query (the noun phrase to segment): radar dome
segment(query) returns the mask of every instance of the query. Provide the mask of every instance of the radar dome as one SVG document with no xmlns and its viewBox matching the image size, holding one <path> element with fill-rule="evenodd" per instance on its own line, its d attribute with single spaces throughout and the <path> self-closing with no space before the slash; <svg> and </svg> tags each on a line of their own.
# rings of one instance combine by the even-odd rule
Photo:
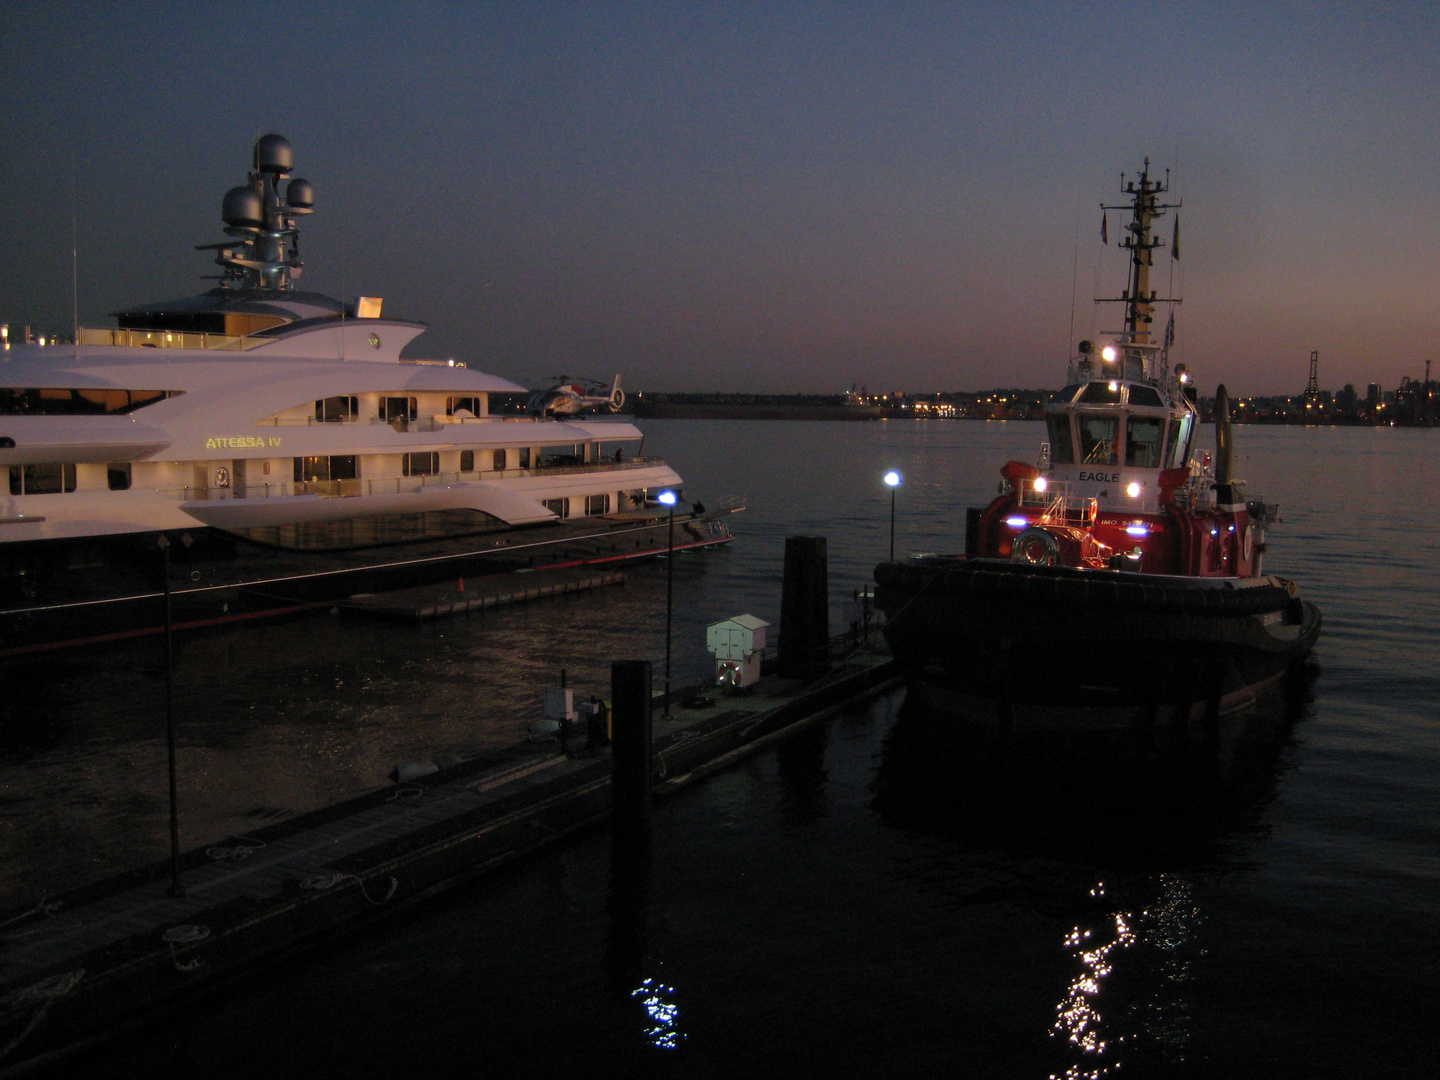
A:
<svg viewBox="0 0 1440 1080">
<path fill-rule="evenodd" d="M 293 150 L 288 140 L 277 134 L 271 133 L 263 136 L 256 142 L 254 150 L 255 167 L 258 171 L 279 174 L 288 173 L 293 167 Z"/>
<path fill-rule="evenodd" d="M 263 209 L 261 196 L 251 186 L 239 186 L 232 189 L 226 193 L 222 206 L 222 220 L 229 226 L 239 228 L 259 228 L 263 223 Z"/>
<path fill-rule="evenodd" d="M 286 202 L 290 207 L 308 209 L 313 207 L 314 200 L 312 187 L 309 182 L 303 179 L 297 178 L 290 181 L 286 190 Z"/>
</svg>

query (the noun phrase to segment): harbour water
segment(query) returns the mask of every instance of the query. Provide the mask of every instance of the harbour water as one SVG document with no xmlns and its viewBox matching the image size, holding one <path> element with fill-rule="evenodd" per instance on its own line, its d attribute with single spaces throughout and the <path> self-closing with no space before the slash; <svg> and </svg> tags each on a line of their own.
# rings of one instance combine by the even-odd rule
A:
<svg viewBox="0 0 1440 1080">
<path fill-rule="evenodd" d="M 799 740 L 702 783 L 657 809 L 654 865 L 641 897 L 612 890 L 607 836 L 598 830 L 356 938 L 268 972 L 83 1064 L 87 1075 L 312 1073 L 372 1076 L 424 1068 L 441 1076 L 511 1067 L 530 1075 L 626 1070 L 636 1075 L 1069 1076 L 1434 1076 L 1440 981 L 1433 941 L 1440 910 L 1440 748 L 1435 737 L 1440 655 L 1440 460 L 1433 430 L 1237 428 L 1237 473 L 1282 509 L 1266 569 L 1296 579 L 1327 620 L 1306 698 L 1219 760 L 1167 760 L 1156 774 L 1104 746 L 1018 760 L 986 747 L 938 739 L 901 691 L 858 705 Z M 181 643 L 176 674 L 182 840 L 196 847 L 376 786 L 397 761 L 513 743 L 563 666 L 580 694 L 605 693 L 611 659 L 648 656 L 663 679 L 666 566 L 634 566 L 624 587 L 416 627 L 315 617 L 232 628 Z M 834 629 L 890 542 L 890 494 L 879 479 L 892 466 L 905 478 L 894 499 L 897 552 L 955 550 L 967 507 L 988 500 L 1006 458 L 1032 458 L 1044 431 L 1031 423 L 647 421 L 647 450 L 674 461 L 694 498 L 748 495 L 733 546 L 675 561 L 675 684 L 705 674 L 704 625 L 744 611 L 777 621 L 784 537 L 803 533 L 828 537 Z M 0 709 L 0 899 L 11 908 L 166 854 L 163 656 L 157 645 L 8 666 Z"/>
</svg>

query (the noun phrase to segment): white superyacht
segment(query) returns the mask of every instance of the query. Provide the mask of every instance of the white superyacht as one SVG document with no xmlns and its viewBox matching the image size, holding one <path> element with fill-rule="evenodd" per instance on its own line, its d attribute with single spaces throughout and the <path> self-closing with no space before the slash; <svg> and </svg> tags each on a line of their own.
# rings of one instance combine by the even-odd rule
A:
<svg viewBox="0 0 1440 1080">
<path fill-rule="evenodd" d="M 628 421 L 491 414 L 490 395 L 523 393 L 523 387 L 452 361 L 401 359 L 425 324 L 384 316 L 378 297 L 345 303 L 294 287 L 301 271 L 296 220 L 313 211 L 313 187 L 292 174 L 293 149 L 274 133 L 257 140 L 249 182 L 226 193 L 222 213 L 227 241 L 210 245 L 222 270 L 216 287 L 198 296 L 123 311 L 114 330 L 78 330 L 74 344 L 8 343 L 0 357 L 0 464 L 9 476 L 0 493 L 0 655 L 145 631 L 158 626 L 166 577 L 183 624 L 233 618 L 363 591 L 473 573 L 654 556 L 671 543 L 666 510 L 655 496 L 682 483 L 665 461 L 640 456 L 643 434 Z M 697 502 L 674 523 L 674 548 L 706 547 L 732 539 L 723 517 L 737 505 L 705 510 Z"/>
</svg>

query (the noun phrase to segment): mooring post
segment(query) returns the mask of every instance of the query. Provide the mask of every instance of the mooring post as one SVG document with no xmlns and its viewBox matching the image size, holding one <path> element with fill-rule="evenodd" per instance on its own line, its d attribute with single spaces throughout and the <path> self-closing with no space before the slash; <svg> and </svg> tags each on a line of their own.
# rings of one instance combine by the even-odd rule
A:
<svg viewBox="0 0 1440 1080">
<path fill-rule="evenodd" d="M 611 685 L 612 807 L 612 848 L 615 852 L 630 851 L 648 859 L 651 836 L 652 671 L 650 662 L 645 660 L 612 661 Z"/>
<path fill-rule="evenodd" d="M 782 677 L 808 679 L 817 677 L 829 670 L 828 567 L 826 537 L 795 536 L 786 539 L 778 652 L 778 672 Z"/>
</svg>

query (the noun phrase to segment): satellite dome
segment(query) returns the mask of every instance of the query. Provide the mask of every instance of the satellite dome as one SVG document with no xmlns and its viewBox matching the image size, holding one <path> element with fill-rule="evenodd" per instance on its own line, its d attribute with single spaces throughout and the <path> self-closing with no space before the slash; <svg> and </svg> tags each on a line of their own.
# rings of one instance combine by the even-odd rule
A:
<svg viewBox="0 0 1440 1080">
<path fill-rule="evenodd" d="M 290 207 L 307 209 L 312 208 L 314 202 L 313 189 L 310 183 L 303 179 L 297 178 L 290 181 L 286 191 L 286 202 Z"/>
<path fill-rule="evenodd" d="M 255 167 L 258 171 L 279 174 L 288 173 L 293 167 L 293 150 L 288 140 L 277 134 L 271 133 L 263 136 L 256 142 L 254 150 Z"/>
<path fill-rule="evenodd" d="M 228 226 L 240 228 L 259 228 L 263 223 L 263 209 L 261 195 L 252 187 L 247 185 L 233 188 L 226 193 L 222 205 L 222 219 Z"/>
</svg>

